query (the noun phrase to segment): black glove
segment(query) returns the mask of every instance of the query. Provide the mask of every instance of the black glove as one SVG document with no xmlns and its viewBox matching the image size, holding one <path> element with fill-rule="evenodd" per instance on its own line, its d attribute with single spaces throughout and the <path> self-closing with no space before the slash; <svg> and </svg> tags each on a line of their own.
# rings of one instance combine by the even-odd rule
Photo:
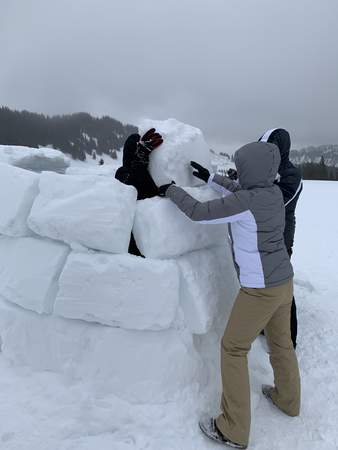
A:
<svg viewBox="0 0 338 450">
<path fill-rule="evenodd" d="M 149 160 L 149 156 L 152 151 L 158 147 L 163 143 L 163 139 L 161 135 L 156 132 L 155 128 L 151 128 L 142 136 L 137 145 L 136 157 L 138 162 L 148 166 Z"/>
<path fill-rule="evenodd" d="M 238 175 L 236 170 L 234 169 L 229 169 L 227 172 L 227 177 L 231 179 L 232 180 L 236 181 L 238 179 Z"/>
<path fill-rule="evenodd" d="M 208 169 L 205 168 L 199 164 L 193 161 L 191 161 L 190 164 L 195 170 L 193 171 L 193 175 L 198 178 L 206 182 L 208 182 L 209 176 L 210 178 L 210 173 Z"/>
<path fill-rule="evenodd" d="M 162 197 L 165 197 L 166 195 L 166 191 L 167 193 L 168 188 L 174 184 L 176 184 L 173 180 L 170 184 L 166 184 L 159 187 L 158 191 L 158 195 Z"/>
</svg>

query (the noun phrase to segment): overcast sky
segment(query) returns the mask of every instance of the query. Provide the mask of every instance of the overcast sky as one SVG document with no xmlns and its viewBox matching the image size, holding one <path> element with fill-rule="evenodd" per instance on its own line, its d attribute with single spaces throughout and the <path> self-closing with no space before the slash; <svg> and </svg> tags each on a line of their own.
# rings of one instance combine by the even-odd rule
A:
<svg viewBox="0 0 338 450">
<path fill-rule="evenodd" d="M 338 143 L 338 0 L 94 0 L 0 0 L 0 105 L 50 114 L 84 111 L 97 115 L 108 114 L 124 122 L 137 124 L 142 117 L 161 119 L 173 117 L 201 128 L 210 144 L 218 150 L 235 148 L 239 145 L 257 139 L 266 128 L 285 127 L 291 132 L 294 147 L 313 144 Z"/>
</svg>

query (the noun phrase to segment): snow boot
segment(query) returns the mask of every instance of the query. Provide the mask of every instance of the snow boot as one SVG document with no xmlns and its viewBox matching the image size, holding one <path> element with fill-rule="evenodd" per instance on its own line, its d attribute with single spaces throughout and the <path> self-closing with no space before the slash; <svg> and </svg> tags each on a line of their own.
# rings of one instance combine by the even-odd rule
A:
<svg viewBox="0 0 338 450">
<path fill-rule="evenodd" d="M 199 421 L 199 425 L 200 429 L 203 433 L 206 436 L 210 439 L 220 444 L 233 448 L 242 449 L 246 449 L 247 447 L 246 445 L 238 444 L 225 437 L 217 428 L 215 419 L 209 416 L 205 416 Z"/>
<path fill-rule="evenodd" d="M 291 417 L 295 417 L 299 415 L 300 414 L 290 414 L 288 411 L 284 410 L 278 406 L 275 402 L 272 397 L 272 395 L 275 390 L 276 389 L 272 386 L 268 385 L 262 385 L 262 392 L 265 397 L 277 408 L 282 412 L 287 415 Z"/>
<path fill-rule="evenodd" d="M 272 394 L 275 388 L 273 386 L 269 385 L 262 385 L 262 392 L 265 397 L 276 407 L 279 409 L 280 409 L 275 403 L 272 398 Z"/>
<path fill-rule="evenodd" d="M 272 393 L 274 389 L 274 387 L 270 385 L 262 385 L 262 392 L 263 394 L 267 399 L 272 401 Z"/>
</svg>

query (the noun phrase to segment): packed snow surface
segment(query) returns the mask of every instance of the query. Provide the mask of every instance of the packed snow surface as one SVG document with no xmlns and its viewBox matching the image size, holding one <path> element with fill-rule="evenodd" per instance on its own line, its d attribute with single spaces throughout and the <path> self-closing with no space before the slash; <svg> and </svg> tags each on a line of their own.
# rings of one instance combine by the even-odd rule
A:
<svg viewBox="0 0 338 450">
<path fill-rule="evenodd" d="M 182 289 L 181 294 L 182 308 L 184 313 L 184 317 L 189 330 L 193 333 L 198 334 L 205 334 L 210 330 L 216 317 L 219 312 L 220 305 L 229 312 L 232 302 L 228 299 L 233 299 L 237 292 L 238 287 L 237 276 L 231 261 L 231 250 L 227 244 L 220 247 L 216 247 L 209 249 L 205 249 L 188 253 L 178 258 L 177 261 L 181 271 Z"/>
<path fill-rule="evenodd" d="M 207 168 L 211 167 L 209 147 L 205 141 L 201 130 L 190 125 L 185 124 L 174 119 L 170 119 L 162 121 L 156 120 L 144 119 L 139 126 L 141 136 L 144 132 L 153 127 L 163 136 L 164 143 L 151 154 L 149 169 L 155 183 L 159 186 L 163 184 L 170 183 L 173 179 L 178 185 L 185 186 L 193 186 L 200 185 L 202 182 L 192 175 L 190 161 L 195 160 Z"/>
<path fill-rule="evenodd" d="M 49 172 L 45 172 L 40 175 L 39 194 L 34 203 L 28 221 L 29 227 L 36 233 L 42 236 L 63 241 L 73 245 L 80 245 L 90 248 L 115 253 L 127 253 L 129 244 L 131 230 L 133 225 L 137 194 L 136 189 L 121 183 L 114 179 L 108 179 L 95 176 L 77 176 L 61 175 Z"/>
<path fill-rule="evenodd" d="M 192 337 L 184 330 L 171 329 L 158 331 L 139 331 L 108 327 L 61 318 L 54 315 L 37 316 L 0 300 L 0 325 L 2 332 L 2 351 L 4 356 L 16 366 L 28 365 L 36 371 L 54 371 L 64 376 L 68 386 L 80 381 L 91 384 L 91 389 L 104 395 L 114 393 L 131 403 L 163 403 L 172 400 L 176 394 L 204 377 L 202 361 L 193 344 Z"/>
<path fill-rule="evenodd" d="M 131 255 L 120 255 L 72 253 L 69 258 L 60 278 L 60 288 L 54 309 L 54 313 L 65 317 L 90 321 L 131 329 L 159 330 L 169 328 L 174 321 L 179 303 L 179 271 L 177 265 L 170 261 L 157 261 L 141 258 Z"/>
<path fill-rule="evenodd" d="M 0 441 L 2 450 L 209 450 L 217 448 L 200 434 L 197 424 L 200 414 L 205 411 L 218 412 L 220 385 L 218 370 L 219 336 L 211 334 L 194 337 L 194 345 L 175 330 L 142 332 L 117 329 L 49 316 L 45 317 L 3 304 L 0 316 L 3 345 L 0 360 Z M 265 400 L 260 393 L 261 383 L 272 383 L 273 379 L 264 339 L 260 336 L 254 344 L 249 357 L 252 394 L 252 428 L 249 448 L 255 450 L 338 450 L 338 433 L 337 326 L 338 316 L 337 297 L 338 218 L 336 209 L 332 208 L 332 199 L 338 197 L 338 182 L 305 182 L 297 212 L 297 228 L 293 261 L 295 269 L 295 291 L 299 320 L 299 344 L 297 349 L 302 378 L 302 409 L 300 418 L 288 418 Z M 206 367 L 214 368 L 202 388 L 198 390 L 195 381 Z M 203 370 L 194 355 L 195 347 L 206 357 Z M 162 385 L 151 385 L 151 379 L 158 377 L 163 380 Z M 136 391 L 130 389 L 136 379 L 143 388 Z M 34 371 L 26 367 L 12 366 L 19 363 L 35 367 Z M 59 374 L 63 363 L 67 369 L 66 374 Z M 111 373 L 110 385 L 104 375 Z M 161 403 L 148 402 L 161 397 Z M 120 392 L 119 398 L 111 392 Z M 148 339 L 155 333 L 156 339 Z"/>
<path fill-rule="evenodd" d="M 58 279 L 69 251 L 68 247 L 60 243 L 30 237 L 20 238 L 16 238 L 0 237 L 0 297 L 17 304 L 27 309 L 40 313 L 51 313 L 55 300 L 58 287 Z"/>
<path fill-rule="evenodd" d="M 0 163 L 0 234 L 4 234 L 8 236 L 26 236 L 32 234 L 27 225 L 27 219 L 31 209 L 34 200 L 38 192 L 38 188 L 39 176 L 34 173 L 4 164 Z"/>
</svg>

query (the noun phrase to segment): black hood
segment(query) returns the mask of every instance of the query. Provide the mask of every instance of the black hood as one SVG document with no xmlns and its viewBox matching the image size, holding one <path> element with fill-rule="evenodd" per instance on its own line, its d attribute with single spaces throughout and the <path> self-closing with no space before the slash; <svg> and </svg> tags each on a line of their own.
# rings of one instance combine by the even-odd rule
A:
<svg viewBox="0 0 338 450">
<path fill-rule="evenodd" d="M 291 141 L 289 133 L 285 129 L 279 128 L 275 129 L 269 130 L 259 139 L 259 141 L 271 143 L 275 144 L 279 148 L 281 159 L 281 164 L 286 163 L 289 159 L 291 145 Z"/>
<path fill-rule="evenodd" d="M 140 139 L 140 135 L 136 133 L 130 135 L 125 142 L 123 150 L 123 166 L 126 167 L 130 167 L 132 162 L 136 160 L 137 144 Z"/>
</svg>

